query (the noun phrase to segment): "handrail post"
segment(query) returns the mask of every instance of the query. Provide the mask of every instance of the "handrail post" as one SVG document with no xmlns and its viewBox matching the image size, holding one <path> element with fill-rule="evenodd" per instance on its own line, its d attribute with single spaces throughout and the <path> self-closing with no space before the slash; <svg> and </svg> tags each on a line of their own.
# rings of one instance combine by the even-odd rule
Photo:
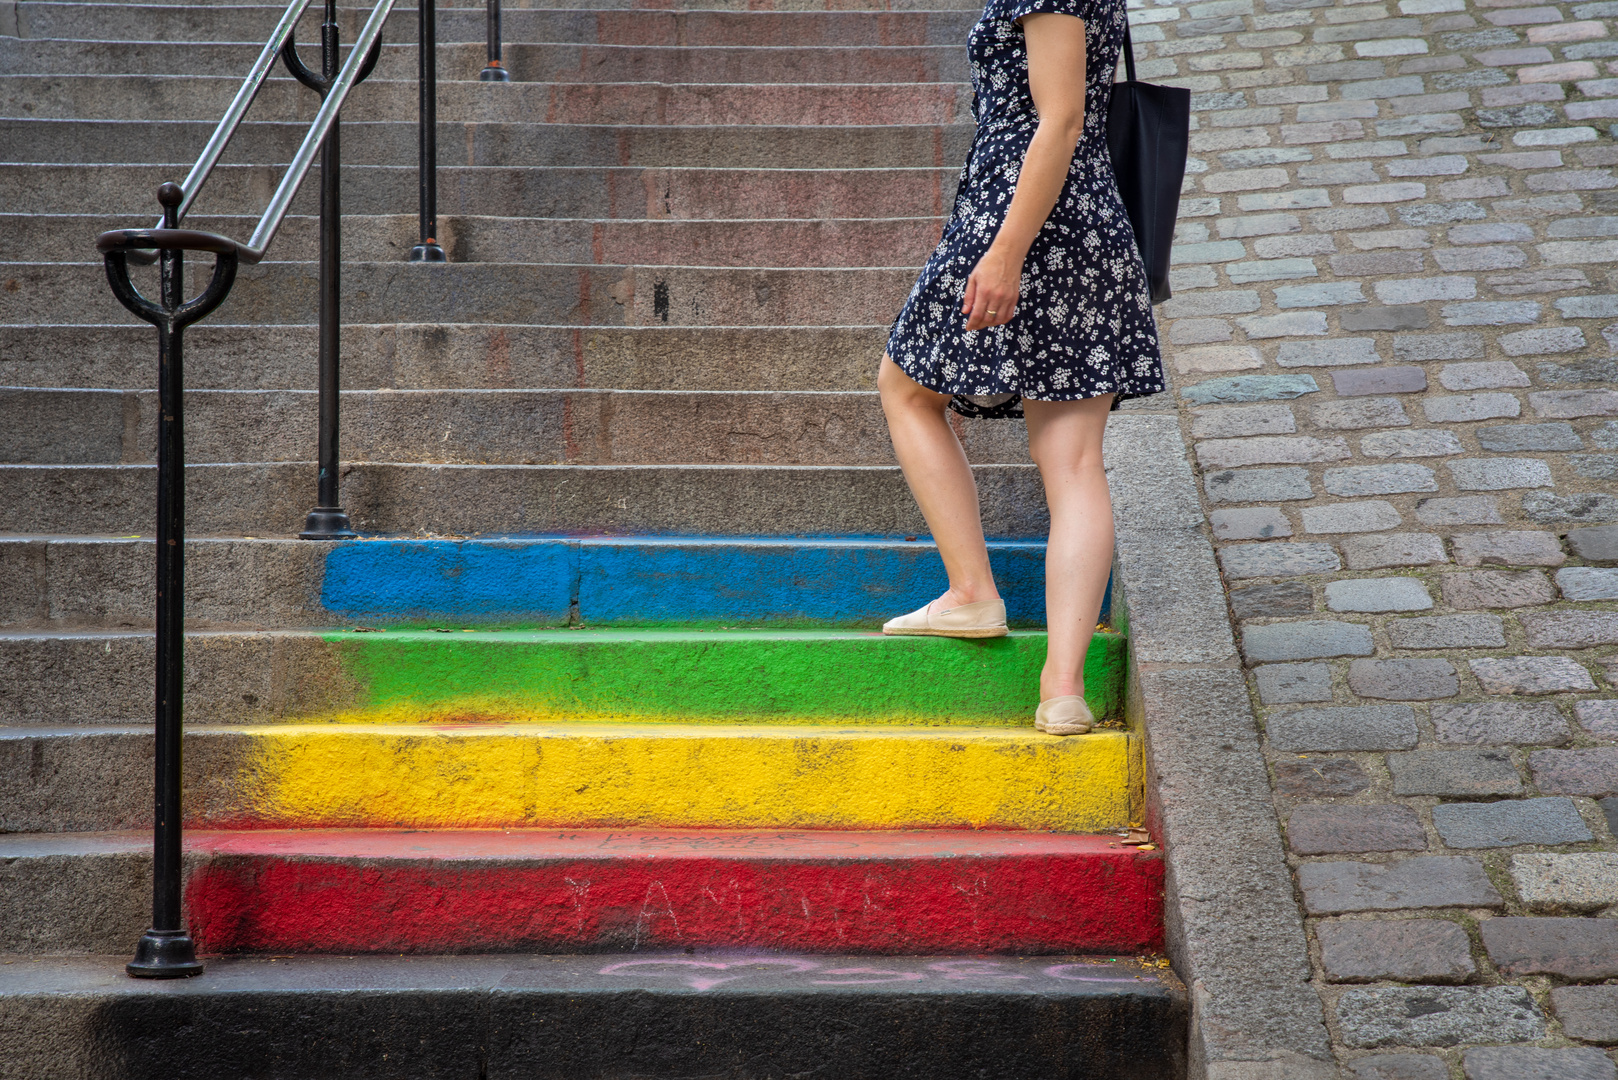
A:
<svg viewBox="0 0 1618 1080">
<path fill-rule="evenodd" d="M 486 0 L 487 12 L 487 66 L 478 74 L 479 81 L 492 82 L 510 82 L 510 74 L 504 67 L 502 61 L 501 22 L 501 0 Z"/>
<path fill-rule="evenodd" d="M 340 380 L 341 284 L 341 163 L 340 116 L 334 120 L 321 148 L 321 181 L 319 234 L 318 481 L 318 505 L 309 512 L 299 538 L 317 540 L 344 539 L 357 536 L 341 503 L 339 490 L 340 468 L 338 449 Z M 321 28 L 323 96 L 331 90 L 340 68 L 340 29 L 336 21 L 336 0 L 325 0 L 325 20 Z"/>
<path fill-rule="evenodd" d="M 447 263 L 447 256 L 437 241 L 436 62 L 436 18 L 434 0 L 418 0 L 419 188 L 420 243 L 412 248 L 409 255 L 410 262 Z"/>
<path fill-rule="evenodd" d="M 184 544 L 183 323 L 173 317 L 184 305 L 184 254 L 176 248 L 160 251 L 160 304 L 169 317 L 157 323 L 159 338 L 159 413 L 157 459 L 156 553 L 156 680 L 153 899 L 152 924 L 137 944 L 135 956 L 125 967 L 129 975 L 142 978 L 179 978 L 203 973 L 193 942 L 182 920 L 182 717 L 184 654 Z M 183 189 L 168 182 L 159 189 L 165 228 L 176 229 Z"/>
</svg>

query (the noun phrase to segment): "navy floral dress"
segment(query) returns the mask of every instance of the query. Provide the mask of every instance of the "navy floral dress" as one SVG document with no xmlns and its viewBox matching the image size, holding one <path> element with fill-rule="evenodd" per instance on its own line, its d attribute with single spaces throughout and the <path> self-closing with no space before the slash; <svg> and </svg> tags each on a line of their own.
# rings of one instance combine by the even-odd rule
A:
<svg viewBox="0 0 1618 1080">
<path fill-rule="evenodd" d="M 1107 146 L 1106 115 L 1126 23 L 1125 0 L 989 0 L 967 43 L 976 95 L 976 135 L 941 242 L 922 271 L 890 333 L 887 350 L 892 360 L 920 385 L 952 395 L 951 408 L 970 417 L 1021 417 L 1021 400 L 1066 401 L 1116 393 L 1117 401 L 1164 391 L 1161 356 L 1142 262 L 1117 188 Z M 1084 126 L 1064 188 L 1024 261 L 1017 312 L 1007 324 L 966 333 L 961 309 L 968 276 L 991 243 L 1011 203 L 1023 158 L 1039 121 L 1029 89 L 1027 50 L 1019 18 L 1038 12 L 1069 14 L 1086 20 L 1087 74 Z"/>
</svg>

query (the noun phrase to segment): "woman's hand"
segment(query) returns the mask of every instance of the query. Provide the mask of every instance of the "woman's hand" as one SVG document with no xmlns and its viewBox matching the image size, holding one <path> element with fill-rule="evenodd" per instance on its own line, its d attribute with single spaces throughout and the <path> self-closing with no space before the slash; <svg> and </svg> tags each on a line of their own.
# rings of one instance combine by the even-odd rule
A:
<svg viewBox="0 0 1618 1080">
<path fill-rule="evenodd" d="M 1014 316 L 1019 295 L 1023 259 L 1027 254 L 1017 257 L 997 242 L 982 256 L 970 275 L 966 286 L 962 311 L 968 316 L 965 330 L 972 331 L 1007 323 Z"/>
</svg>

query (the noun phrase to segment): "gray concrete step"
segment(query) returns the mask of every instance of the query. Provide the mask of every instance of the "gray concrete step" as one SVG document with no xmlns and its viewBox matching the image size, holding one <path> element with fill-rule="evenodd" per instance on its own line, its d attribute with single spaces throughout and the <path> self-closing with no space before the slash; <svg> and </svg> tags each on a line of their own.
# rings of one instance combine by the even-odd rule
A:
<svg viewBox="0 0 1618 1080">
<path fill-rule="evenodd" d="M 921 266 L 938 243 L 944 218 L 684 221 L 630 221 L 440 215 L 437 239 L 455 263 L 538 263 L 779 268 L 822 267 Z M 0 262 L 82 262 L 109 223 L 106 213 L 71 215 L 41 214 L 0 214 Z M 342 244 L 344 263 L 405 261 L 420 237 L 415 213 L 383 216 L 344 214 Z M 314 262 L 319 253 L 318 216 L 287 218 L 271 250 L 277 262 Z M 246 239 L 257 225 L 257 216 L 224 216 L 196 213 L 185 218 L 187 227 Z"/>
<path fill-rule="evenodd" d="M 818 83 L 967 82 L 971 77 L 962 44 L 876 47 L 816 46 L 632 46 L 506 41 L 502 59 L 516 82 Z M 183 74 L 243 77 L 262 48 L 262 40 L 191 42 L 116 39 L 105 41 L 0 38 L 0 70 L 10 74 Z M 474 80 L 488 60 L 483 43 L 441 44 L 438 59 L 438 76 L 450 80 Z M 374 78 L 413 79 L 417 65 L 413 43 L 384 44 Z M 413 20 L 396 21 L 390 41 L 409 42 L 415 38 Z"/>
<path fill-rule="evenodd" d="M 889 322 L 914 284 L 913 268 L 768 269 L 466 263 L 433 264 L 349 263 L 343 270 L 344 322 L 490 322 L 538 325 L 607 325 L 760 326 L 823 325 L 830 319 L 872 325 Z M 100 263 L 0 263 L 0 323 L 122 323 L 134 319 L 111 295 Z M 318 281 L 313 263 L 266 263 L 243 269 L 216 317 L 222 322 L 298 324 L 316 321 Z M 193 259 L 193 295 L 200 292 L 212 260 Z M 134 275 L 138 288 L 155 289 L 155 267 Z"/>
<path fill-rule="evenodd" d="M 347 324 L 342 330 L 343 385 L 355 388 L 414 390 L 440 388 L 497 389 L 576 386 L 632 390 L 842 391 L 875 389 L 876 359 L 884 348 L 888 326 L 693 328 L 660 325 L 637 327 L 542 327 L 502 324 Z M 150 327 L 129 320 L 115 325 L 0 325 L 0 386 L 149 389 L 154 385 L 155 333 Z M 314 389 L 317 345 L 314 325 L 235 325 L 207 321 L 187 331 L 185 380 L 191 389 Z"/>
<path fill-rule="evenodd" d="M 438 114 L 464 122 L 615 124 L 791 125 L 950 124 L 971 121 L 972 90 L 968 83 L 832 83 L 764 86 L 744 83 L 673 84 L 665 82 L 515 82 L 496 87 L 474 82 L 440 82 Z M 214 76 L 160 75 L 133 81 L 120 75 L 0 75 L 0 116 L 41 119 L 182 120 L 217 122 L 239 88 L 240 79 Z M 350 122 L 396 121 L 415 123 L 419 112 L 415 81 L 370 80 L 345 104 L 344 119 Z M 253 119 L 309 122 L 319 108 L 319 96 L 287 78 L 269 80 L 254 103 Z"/>
<path fill-rule="evenodd" d="M 946 215 L 952 205 L 959 169 L 951 167 L 844 169 L 643 168 L 542 166 L 441 166 L 438 172 L 440 214 L 552 218 L 625 219 L 859 219 Z M 156 219 L 155 190 L 166 179 L 184 179 L 190 162 L 146 165 L 0 164 L 0 203 L 14 213 L 51 214 L 95 213 L 114 221 Z M 343 168 L 343 206 L 348 215 L 407 213 L 418 204 L 416 165 L 347 165 Z M 285 165 L 219 165 L 209 178 L 198 212 L 233 214 L 259 214 L 281 177 Z M 317 214 L 319 167 L 313 168 L 291 207 L 295 214 Z"/>
<path fill-rule="evenodd" d="M 876 393 L 749 392 L 723 391 L 506 390 L 350 391 L 341 396 L 344 457 L 355 461 L 466 464 L 655 464 L 888 465 L 895 460 Z M 0 463 L 79 464 L 145 463 L 155 460 L 158 409 L 155 391 L 0 389 Z M 191 391 L 186 398 L 186 450 L 189 463 L 310 461 L 315 457 L 318 395 L 311 391 Z M 1024 426 L 983 421 L 963 425 L 969 459 L 979 463 L 1027 463 Z"/>
<path fill-rule="evenodd" d="M 586 7 L 533 8 L 503 4 L 502 35 L 509 42 L 566 42 L 627 45 L 872 46 L 962 45 L 978 13 L 974 11 L 826 11 L 592 10 Z M 230 4 L 66 3 L 29 0 L 18 7 L 19 36 L 33 39 L 245 41 L 266 39 L 285 6 Z M 457 7 L 438 5 L 437 36 L 439 43 L 483 42 L 487 24 L 482 3 Z M 388 37 L 400 42 L 415 40 L 416 8 L 399 5 L 386 30 Z M 339 20 L 344 40 L 352 42 L 370 7 L 340 6 Z M 322 9 L 314 4 L 300 24 L 299 40 L 316 42 Z"/>
<path fill-rule="evenodd" d="M 425 465 L 352 462 L 343 466 L 341 498 L 357 530 L 380 534 L 621 533 L 704 535 L 919 535 L 927 530 L 897 466 L 643 465 Z M 155 465 L 0 465 L 0 533 L 147 534 L 154 528 Z M 238 463 L 191 466 L 186 476 L 188 528 L 195 535 L 292 535 L 300 529 L 315 497 L 315 467 L 292 463 Z M 1033 465 L 975 465 L 987 534 L 1007 538 L 1042 538 L 1049 522 Z"/>
<path fill-rule="evenodd" d="M 776 169 L 958 168 L 970 148 L 972 125 L 845 126 L 557 125 L 538 123 L 465 124 L 446 121 L 437 125 L 441 165 L 648 167 Z M 10 160 L 24 162 L 126 163 L 195 160 L 214 128 L 214 122 L 68 120 L 0 118 L 0 143 Z M 417 161 L 419 132 L 413 122 L 344 123 L 341 138 L 346 164 L 405 166 Z M 307 134 L 307 124 L 249 121 L 242 125 L 228 152 L 239 163 L 285 165 Z"/>
<path fill-rule="evenodd" d="M 1164 1080 L 1182 1075 L 1187 1018 L 1186 994 L 1170 974 L 1128 963 L 1005 959 L 751 955 L 648 954 L 631 959 L 584 956 L 222 959 L 182 987 L 129 980 L 121 970 L 127 957 L 21 959 L 0 968 L 0 1007 L 10 1074 L 22 1080 L 71 1075 L 89 1080 L 160 1075 L 180 1080 L 254 1074 L 340 1080 L 637 1076 L 651 1080 L 695 1076 L 777 1077 L 799 1075 L 836 1063 L 838 1080 L 931 1080 L 945 1076 L 1006 1080 L 1053 1076 Z"/>
</svg>

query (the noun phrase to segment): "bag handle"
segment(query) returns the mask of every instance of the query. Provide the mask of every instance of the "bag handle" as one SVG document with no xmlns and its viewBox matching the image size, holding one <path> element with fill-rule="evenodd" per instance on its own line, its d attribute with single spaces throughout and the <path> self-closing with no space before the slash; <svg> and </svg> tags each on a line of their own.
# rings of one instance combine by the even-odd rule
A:
<svg viewBox="0 0 1618 1080">
<path fill-rule="evenodd" d="M 1130 27 L 1126 16 L 1126 20 L 1122 48 L 1126 73 L 1126 80 L 1132 83 L 1137 81 L 1136 65 L 1130 33 Z"/>
</svg>

